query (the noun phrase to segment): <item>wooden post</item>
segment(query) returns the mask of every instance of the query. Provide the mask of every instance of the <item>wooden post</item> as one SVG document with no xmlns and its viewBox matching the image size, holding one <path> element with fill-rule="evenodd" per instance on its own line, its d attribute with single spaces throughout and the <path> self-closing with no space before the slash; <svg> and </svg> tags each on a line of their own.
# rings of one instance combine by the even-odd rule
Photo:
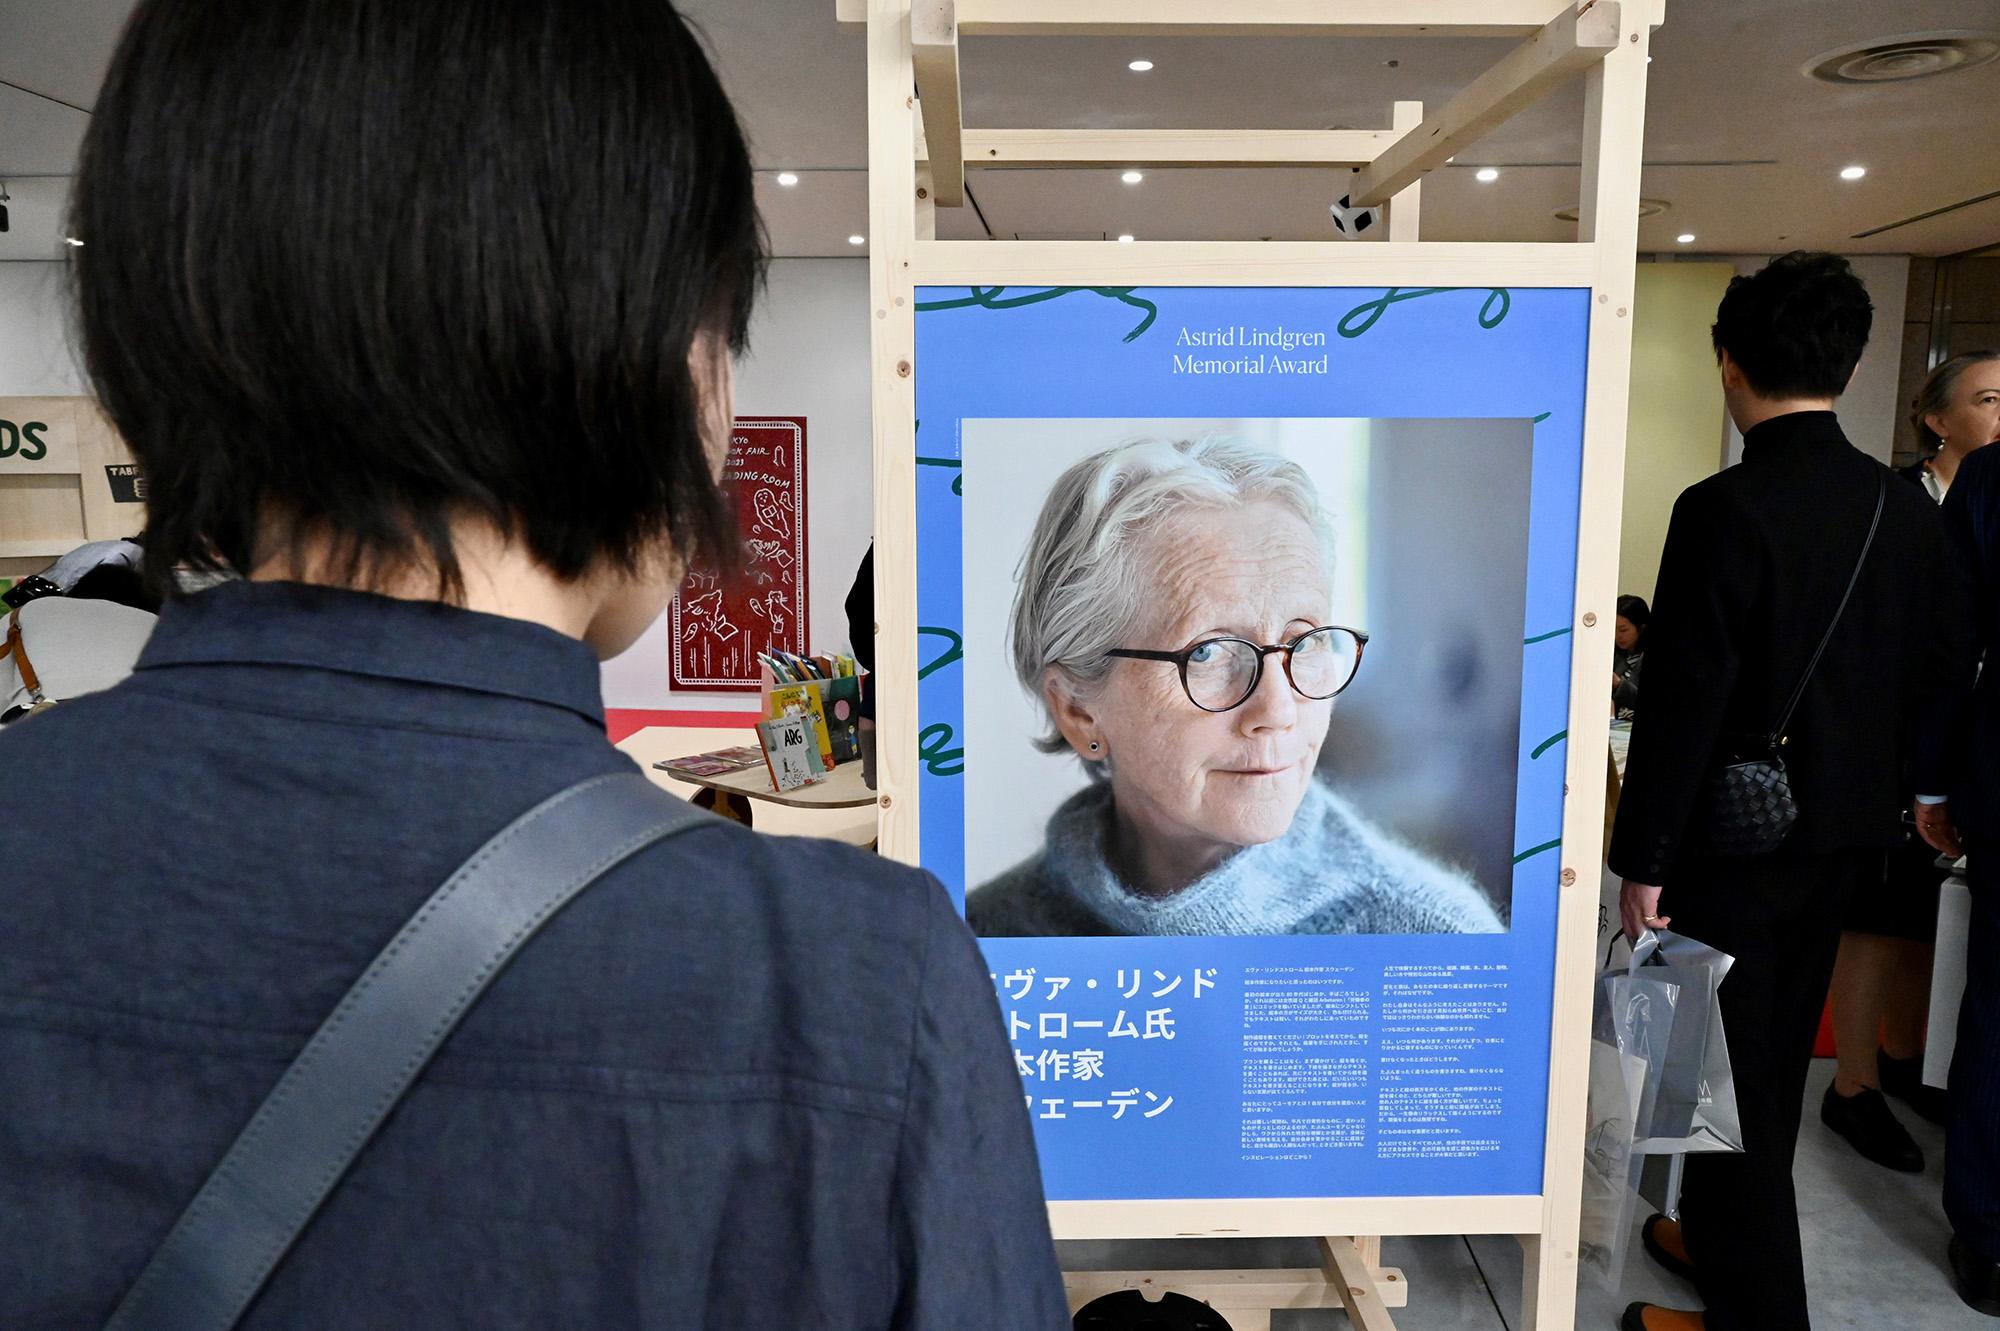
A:
<svg viewBox="0 0 2000 1331">
<path fill-rule="evenodd" d="M 1579 239 L 1592 244 L 1595 261 L 1591 301 L 1577 560 L 1577 617 L 1572 638 L 1572 681 L 1597 679 L 1611 654 L 1622 503 L 1640 181 L 1651 0 L 1625 0 L 1613 51 L 1587 72 Z M 1601 694 L 1579 683 L 1572 688 L 1555 967 L 1542 1223 L 1538 1235 L 1523 1238 L 1523 1323 L 1542 1331 L 1571 1327 L 1574 1323 L 1589 1052 L 1589 1005 L 1602 848 L 1603 747 L 1604 709 Z"/>
<path fill-rule="evenodd" d="M 872 346 L 877 645 L 875 679 L 880 850 L 886 855 L 913 864 L 918 860 L 917 702 L 915 536 L 914 389 L 914 317 L 911 266 L 916 234 L 915 122 L 909 0 L 868 0 L 868 60 L 870 199 L 870 290 Z"/>
</svg>

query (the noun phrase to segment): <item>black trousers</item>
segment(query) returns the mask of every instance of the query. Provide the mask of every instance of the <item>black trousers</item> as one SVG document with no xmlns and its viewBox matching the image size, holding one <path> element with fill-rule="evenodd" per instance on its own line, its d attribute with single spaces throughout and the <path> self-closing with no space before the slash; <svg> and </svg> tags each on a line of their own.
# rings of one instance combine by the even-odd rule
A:
<svg viewBox="0 0 2000 1331">
<path fill-rule="evenodd" d="M 1944 1205 L 1955 1234 L 1977 1255 L 1987 1261 L 2000 1261 L 2000 847 L 1983 840 L 1968 858 L 1973 913 L 1968 934 L 1967 983 L 1960 1010 L 1956 1043 L 1950 1070 Z"/>
<path fill-rule="evenodd" d="M 1858 883 L 1880 868 L 1881 850 L 1688 861 L 1665 888 L 1660 907 L 1672 930 L 1716 946 L 1737 959 L 1718 992 L 1744 1135 L 1743 1154 L 1689 1154 L 1683 1180 L 1681 1226 L 1712 1331 L 1806 1331 L 1810 1328 L 1792 1173 L 1807 1073 L 1848 902 Z"/>
</svg>

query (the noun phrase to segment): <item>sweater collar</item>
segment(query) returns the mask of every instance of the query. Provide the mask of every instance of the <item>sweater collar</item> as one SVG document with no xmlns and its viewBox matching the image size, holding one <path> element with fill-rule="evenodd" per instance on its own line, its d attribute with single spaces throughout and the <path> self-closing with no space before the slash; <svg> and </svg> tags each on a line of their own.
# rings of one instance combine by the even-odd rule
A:
<svg viewBox="0 0 2000 1331">
<path fill-rule="evenodd" d="M 1115 930 L 1129 935 L 1233 935 L 1286 933 L 1351 889 L 1341 875 L 1326 872 L 1340 828 L 1346 825 L 1329 792 L 1317 781 L 1312 781 L 1286 835 L 1272 842 L 1246 847 L 1185 888 L 1165 898 L 1132 893 L 1111 868 L 1108 849 L 1113 814 L 1110 783 L 1094 783 L 1065 802 L 1050 819 L 1044 865 L 1049 877 L 1064 891 Z"/>
</svg>

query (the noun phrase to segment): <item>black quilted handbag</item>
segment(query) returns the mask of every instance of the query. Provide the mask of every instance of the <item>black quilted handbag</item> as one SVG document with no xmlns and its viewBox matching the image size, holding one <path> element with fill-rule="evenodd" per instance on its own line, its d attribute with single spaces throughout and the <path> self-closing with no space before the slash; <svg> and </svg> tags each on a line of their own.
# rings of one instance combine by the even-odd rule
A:
<svg viewBox="0 0 2000 1331">
<path fill-rule="evenodd" d="M 1875 538 L 1886 497 L 1886 473 L 1878 473 L 1878 494 L 1871 524 L 1849 582 L 1831 622 L 1769 735 L 1742 742 L 1707 776 L 1701 796 L 1694 836 L 1703 852 L 1721 857 L 1746 857 L 1772 853 L 1779 848 L 1799 817 L 1784 758 L 1791 720 L 1849 602 Z"/>
</svg>

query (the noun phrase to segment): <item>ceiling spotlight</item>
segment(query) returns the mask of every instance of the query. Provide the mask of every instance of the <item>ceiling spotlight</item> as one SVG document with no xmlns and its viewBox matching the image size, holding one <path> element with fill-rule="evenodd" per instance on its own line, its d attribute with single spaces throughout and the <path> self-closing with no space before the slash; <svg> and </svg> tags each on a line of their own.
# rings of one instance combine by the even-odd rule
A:
<svg viewBox="0 0 2000 1331">
<path fill-rule="evenodd" d="M 1867 172 L 1865 167 L 1858 165 L 1851 165 L 1842 169 L 1839 174 L 1842 180 L 1853 181 L 1864 178 Z"/>
<path fill-rule="evenodd" d="M 1154 66 L 1153 61 L 1142 59 L 1137 59 L 1128 63 L 1127 69 L 1133 72 L 1147 72 L 1153 70 Z"/>
<path fill-rule="evenodd" d="M 799 183 L 799 177 L 794 173 L 788 171 L 777 174 L 776 180 L 779 185 L 785 187 L 793 187 Z"/>
<path fill-rule="evenodd" d="M 1483 167 L 1478 170 L 1475 175 L 1476 180 L 1482 183 L 1491 183 L 1498 180 L 1500 173 L 1495 167 Z"/>
<path fill-rule="evenodd" d="M 1123 173 L 1121 177 L 1124 184 L 1133 185 L 1140 183 L 1143 179 L 1143 173 L 1136 170 L 1128 170 Z"/>
<path fill-rule="evenodd" d="M 1122 244 L 1134 243 L 1135 239 L 1134 235 L 1128 233 L 1124 233 L 1117 236 L 1117 241 Z"/>
<path fill-rule="evenodd" d="M 848 243 L 853 246 L 862 246 L 865 242 L 865 236 L 858 234 L 848 236 Z"/>
<path fill-rule="evenodd" d="M 1694 242 L 1696 238 L 1695 233 L 1681 233 L 1676 238 L 1677 243 L 1682 244 L 1690 244 Z"/>
<path fill-rule="evenodd" d="M 69 236 L 65 236 L 61 239 L 68 245 L 74 247 L 83 247 L 85 242 L 77 238 Z"/>
</svg>

